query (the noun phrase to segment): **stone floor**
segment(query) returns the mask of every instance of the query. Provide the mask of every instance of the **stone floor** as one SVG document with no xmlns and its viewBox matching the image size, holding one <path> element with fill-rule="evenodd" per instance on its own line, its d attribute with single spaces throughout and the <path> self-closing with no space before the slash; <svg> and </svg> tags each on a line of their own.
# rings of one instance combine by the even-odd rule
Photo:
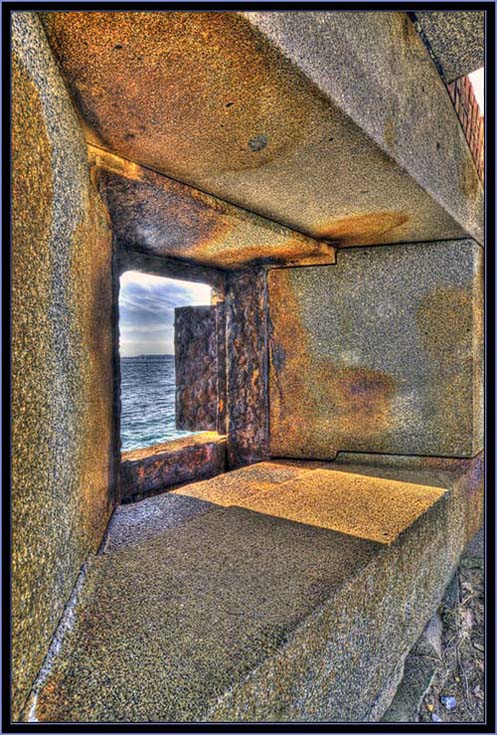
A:
<svg viewBox="0 0 497 735">
<path fill-rule="evenodd" d="M 419 634 L 396 610 L 430 589 L 431 580 L 420 580 L 420 594 L 412 580 L 420 576 L 412 560 L 414 543 L 431 554 L 438 553 L 436 509 L 448 491 L 436 476 L 402 473 L 401 479 L 370 476 L 325 463 L 276 461 L 261 463 L 115 509 L 100 554 L 90 560 L 87 576 L 74 612 L 74 622 L 36 700 L 35 716 L 38 721 L 113 722 L 158 722 L 226 720 L 325 720 L 340 706 L 343 717 L 361 720 L 370 718 L 370 703 L 384 696 L 376 690 L 396 665 L 396 655 L 408 653 L 395 645 Z M 385 642 L 393 640 L 391 651 L 385 657 Z M 341 675 L 347 679 L 347 687 L 336 684 Z M 431 596 L 418 603 L 432 605 Z"/>
</svg>

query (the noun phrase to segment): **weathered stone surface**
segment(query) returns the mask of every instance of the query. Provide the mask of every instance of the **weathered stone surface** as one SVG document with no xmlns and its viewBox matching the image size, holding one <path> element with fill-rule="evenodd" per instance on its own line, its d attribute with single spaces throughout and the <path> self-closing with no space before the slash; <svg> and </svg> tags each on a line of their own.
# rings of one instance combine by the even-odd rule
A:
<svg viewBox="0 0 497 735">
<path fill-rule="evenodd" d="M 449 484 L 453 489 L 451 507 L 458 525 L 456 530 L 459 534 L 464 526 L 465 531 L 457 541 L 458 547 L 452 547 L 452 539 L 446 537 L 447 552 L 458 559 L 468 543 L 482 526 L 484 515 L 483 495 L 484 469 L 484 460 L 483 451 L 471 459 L 459 459 L 435 457 L 381 456 L 375 454 L 342 452 L 332 466 L 341 468 L 344 472 L 350 472 L 405 481 L 409 482 L 414 472 L 420 483 L 447 488 Z"/>
<path fill-rule="evenodd" d="M 218 343 L 216 329 L 216 305 L 212 306 L 192 306 L 175 308 L 174 334 L 175 352 L 176 404 L 176 428 L 181 430 L 200 431 L 216 431 L 218 423 L 218 387 L 217 383 L 218 357 L 217 351 Z"/>
<path fill-rule="evenodd" d="M 316 268 L 274 269 L 268 273 L 270 328 L 270 450 L 272 455 L 332 459 L 337 451 L 354 451 L 464 457 L 474 456 L 483 446 L 482 334 L 483 328 L 483 258 L 481 248 L 470 240 L 339 251 L 336 265 Z"/>
<path fill-rule="evenodd" d="M 216 504 L 223 507 L 240 506 L 253 495 L 275 490 L 276 485 L 296 480 L 319 468 L 328 465 L 324 463 L 302 462 L 298 463 L 265 461 L 222 474 L 216 480 L 216 484 L 209 481 L 197 482 L 170 492 L 183 498 L 188 497 Z"/>
<path fill-rule="evenodd" d="M 171 491 L 145 498 L 139 502 L 123 504 L 115 508 L 107 529 L 101 553 L 108 554 L 127 547 L 132 546 L 161 535 L 166 531 L 182 524 L 197 516 L 218 508 L 211 502 L 203 501 L 194 497 L 178 495 Z M 200 482 L 193 485 L 201 485 L 204 483 Z"/>
<path fill-rule="evenodd" d="M 407 14 L 400 12 L 302 12 L 249 12 L 244 14 L 330 99 L 386 154 L 389 162 L 394 162 L 415 181 L 428 196 L 454 218 L 465 232 L 483 243 L 483 189 L 462 131 L 436 67 Z M 404 195 L 413 196 L 412 207 L 426 209 L 424 199 L 399 176 L 396 186 L 380 167 L 372 181 L 364 171 L 373 172 L 371 156 L 367 157 L 354 188 L 340 175 L 342 194 L 349 197 L 349 210 L 356 210 L 358 193 L 379 187 L 385 198 L 385 211 L 391 211 L 391 202 L 404 202 Z M 447 226 L 438 212 L 432 222 L 434 237 L 404 237 L 423 215 L 413 213 L 408 204 L 404 212 L 410 216 L 409 224 L 393 228 L 394 237 L 386 239 L 384 234 L 375 242 L 425 241 L 452 237 L 442 233 Z M 355 239 L 358 245 L 375 241 Z M 381 214 L 378 207 L 370 211 Z M 336 174 L 329 181 L 336 181 Z"/>
<path fill-rule="evenodd" d="M 454 238 L 466 235 L 482 239 L 482 189 L 462 131 L 442 81 L 424 45 L 406 14 L 398 12 L 269 12 L 240 14 L 231 12 L 68 12 L 42 13 L 43 23 L 85 125 L 87 141 L 318 239 L 326 239 L 339 246 Z"/>
<path fill-rule="evenodd" d="M 484 528 L 482 527 L 475 535 L 471 540 L 465 550 L 465 555 L 474 558 L 478 558 L 484 559 L 485 555 L 485 539 Z"/>
<path fill-rule="evenodd" d="M 436 670 L 436 661 L 428 656 L 414 654 L 410 654 L 406 657 L 403 679 L 390 706 L 381 719 L 382 722 L 417 722 L 419 707 L 433 680 Z"/>
<path fill-rule="evenodd" d="M 12 16 L 12 197 L 13 213 L 12 270 L 12 638 L 12 717 L 16 721 L 48 648 L 49 642 L 86 556 L 98 546 L 110 512 L 109 488 L 113 485 L 113 450 L 116 446 L 112 431 L 111 240 L 104 209 L 89 179 L 85 144 L 74 110 L 36 14 L 16 11 Z"/>
<path fill-rule="evenodd" d="M 445 489 L 379 478 L 374 478 L 352 473 L 347 474 L 332 469 L 333 463 L 328 468 L 318 469 L 298 480 L 286 482 L 280 489 L 271 488 L 238 501 L 237 505 L 265 514 L 337 531 L 384 544 L 390 544 L 421 515 L 443 497 Z"/>
<path fill-rule="evenodd" d="M 251 262 L 317 264 L 334 262 L 335 249 L 327 243 L 318 241 L 237 207 L 90 145 L 89 154 L 95 169 L 99 189 L 108 206 L 115 237 L 121 249 L 142 251 L 152 255 L 194 260 L 198 263 L 232 269 Z"/>
<path fill-rule="evenodd" d="M 223 471 L 225 466 L 226 440 L 215 432 L 204 432 L 142 449 L 121 453 L 121 466 L 120 489 L 122 500 L 134 499 L 163 490 L 175 485 L 213 476 Z"/>
<path fill-rule="evenodd" d="M 266 274 L 263 268 L 231 274 L 227 277 L 225 306 L 226 314 L 227 378 L 227 407 L 228 463 L 231 468 L 268 458 L 268 422 L 267 333 L 267 297 Z"/>
<path fill-rule="evenodd" d="M 227 371 L 226 352 L 226 311 L 224 302 L 219 301 L 216 305 L 215 315 L 216 319 L 217 355 L 217 395 L 218 399 L 217 412 L 217 431 L 221 434 L 226 434 L 226 375 Z M 224 296 L 224 282 L 222 292 Z M 218 292 L 214 297 L 214 299 L 217 295 L 221 296 Z"/>
<path fill-rule="evenodd" d="M 437 611 L 428 622 L 422 634 L 413 649 L 414 654 L 441 658 L 442 652 L 442 636 L 443 628 L 442 621 Z"/>
<path fill-rule="evenodd" d="M 460 77 L 467 75 L 485 65 L 485 13 L 479 10 L 465 11 L 451 11 L 418 11 L 414 13 L 416 25 L 429 49 L 432 53 L 443 76 L 448 83 Z"/>
<path fill-rule="evenodd" d="M 296 463 L 282 461 L 261 463 L 233 471 L 219 474 L 214 484 L 210 480 L 198 481 L 171 491 L 148 497 L 139 502 L 122 505 L 115 509 L 107 530 L 103 547 L 103 553 L 111 553 L 121 548 L 135 544 L 162 534 L 167 530 L 183 523 L 198 515 L 224 507 L 236 505 L 247 496 L 299 477 L 313 470 L 319 464 L 310 462 Z"/>
<path fill-rule="evenodd" d="M 151 499 L 131 506 L 126 524 L 132 545 L 122 545 L 123 534 L 114 536 L 116 546 L 94 560 L 80 608 L 76 610 L 74 626 L 38 700 L 36 715 L 40 721 L 190 721 L 376 721 L 389 706 L 405 657 L 441 599 L 470 531 L 468 509 L 482 493 L 481 456 L 475 460 L 430 460 L 435 484 L 426 486 L 437 494 L 441 485 L 448 490 L 388 545 L 306 524 L 306 514 L 291 521 L 242 508 L 222 507 L 226 475 L 205 482 L 202 497 L 194 497 L 195 484 L 175 493 L 178 525 L 160 532 L 157 524 L 153 537 L 143 538 L 140 506 L 151 508 Z M 289 464 L 263 463 L 230 474 L 246 478 L 246 485 L 254 484 L 254 499 L 264 476 L 278 495 L 293 484 L 315 479 L 323 469 Z M 393 475 L 399 484 L 425 482 L 426 466 L 421 458 L 384 458 L 374 467 L 371 456 L 352 470 L 373 477 Z M 352 511 L 357 501 L 350 493 L 344 502 Z M 347 465 L 335 468 L 348 481 Z"/>
</svg>

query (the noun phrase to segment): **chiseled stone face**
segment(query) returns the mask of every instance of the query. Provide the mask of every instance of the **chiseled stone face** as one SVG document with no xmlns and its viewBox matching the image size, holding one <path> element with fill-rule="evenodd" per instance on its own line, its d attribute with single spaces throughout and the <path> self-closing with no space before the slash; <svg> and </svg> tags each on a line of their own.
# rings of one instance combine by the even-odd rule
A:
<svg viewBox="0 0 497 735">
<path fill-rule="evenodd" d="M 75 114 L 35 13 L 13 13 L 13 163 L 12 330 L 13 421 L 12 428 L 13 610 L 13 717 L 17 718 L 44 657 L 51 638 L 80 569 L 89 551 L 97 547 L 108 517 L 108 494 L 111 446 L 112 390 L 110 234 L 102 205 L 90 185 L 84 140 Z"/>
<path fill-rule="evenodd" d="M 272 333 L 270 343 L 270 452 L 276 456 L 331 458 L 339 451 L 354 451 L 464 457 L 475 456 L 483 445 L 482 338 L 483 252 L 472 240 L 354 249 L 339 252 L 336 265 L 311 268 L 273 269 L 268 275 L 269 309 Z"/>
<path fill-rule="evenodd" d="M 255 262 L 259 263 L 312 265 L 334 263 L 335 248 L 325 242 L 316 240 L 180 183 L 90 145 L 89 156 L 93 166 L 98 189 L 109 210 L 115 240 L 124 251 L 138 250 L 153 256 L 188 259 L 197 263 L 227 269 L 236 269 Z"/>
<path fill-rule="evenodd" d="M 338 246 L 427 241 L 440 238 L 481 237 L 482 190 L 465 137 L 439 74 L 406 13 L 249 13 L 246 17 L 234 12 L 69 12 L 41 13 L 43 24 L 83 121 L 88 142 L 306 234 Z M 125 185 L 140 197 L 142 185 Z M 173 208 L 174 197 L 168 196 L 168 207 Z M 238 236 L 235 228 L 231 234 L 232 244 Z M 283 241 L 272 254 L 286 247 Z"/>
</svg>

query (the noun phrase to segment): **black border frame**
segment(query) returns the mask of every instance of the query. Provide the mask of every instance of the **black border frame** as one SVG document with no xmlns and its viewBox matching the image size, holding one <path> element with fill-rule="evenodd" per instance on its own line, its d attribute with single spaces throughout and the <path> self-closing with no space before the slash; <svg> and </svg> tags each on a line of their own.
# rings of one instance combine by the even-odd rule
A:
<svg viewBox="0 0 497 735">
<path fill-rule="evenodd" d="M 495 251 L 495 45 L 496 3 L 460 0 L 437 2 L 394 0 L 383 2 L 240 2 L 213 0 L 186 2 L 123 2 L 55 1 L 25 2 L 3 0 L 2 5 L 2 99 L 3 157 L 2 180 L 3 191 L 2 308 L 2 372 L 3 400 L 2 423 L 2 479 L 5 487 L 2 496 L 3 581 L 2 590 L 2 733 L 43 732 L 84 732 L 88 733 L 173 732 L 386 732 L 495 733 L 495 647 L 495 449 Z M 485 128 L 485 352 L 485 415 L 486 573 L 486 723 L 442 723 L 434 725 L 427 723 L 267 723 L 259 722 L 213 723 L 10 723 L 10 611 L 11 607 L 10 578 L 11 528 L 10 524 L 11 392 L 11 164 L 10 15 L 13 11 L 189 10 L 229 11 L 250 10 L 278 11 L 301 10 L 395 11 L 414 12 L 418 10 L 481 10 L 487 13 L 486 41 Z"/>
</svg>

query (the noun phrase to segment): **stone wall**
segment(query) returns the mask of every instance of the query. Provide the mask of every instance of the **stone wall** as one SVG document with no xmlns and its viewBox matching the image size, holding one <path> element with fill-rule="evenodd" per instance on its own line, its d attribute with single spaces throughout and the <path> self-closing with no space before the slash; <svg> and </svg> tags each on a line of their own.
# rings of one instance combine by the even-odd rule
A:
<svg viewBox="0 0 497 735">
<path fill-rule="evenodd" d="M 480 111 L 478 103 L 475 96 L 471 82 L 466 75 L 446 85 L 467 140 L 480 180 L 484 181 L 484 119 Z"/>
<path fill-rule="evenodd" d="M 473 240 L 452 241 L 341 250 L 334 266 L 274 269 L 268 275 L 268 292 L 271 326 L 270 349 L 270 451 L 273 456 L 331 459 L 340 451 L 347 451 L 458 457 L 474 457 L 483 447 L 482 324 L 483 251 Z"/>
<path fill-rule="evenodd" d="M 226 343 L 227 375 L 226 388 L 228 451 L 228 464 L 233 468 L 268 458 L 268 406 L 267 383 L 267 301 L 266 274 L 263 267 L 229 274 L 227 278 L 225 307 L 226 313 Z"/>
<path fill-rule="evenodd" d="M 18 11 L 12 18 L 13 131 L 12 362 L 12 477 L 13 567 L 12 571 L 13 687 L 13 719 L 18 719 L 87 553 L 97 549 L 110 512 L 109 488 L 112 484 L 112 411 L 111 238 L 104 209 L 89 179 L 85 143 L 75 114 L 36 14 Z"/>
<path fill-rule="evenodd" d="M 174 334 L 175 348 L 176 400 L 176 429 L 191 431 L 216 431 L 218 422 L 218 409 L 217 378 L 218 366 L 216 322 L 216 306 L 187 306 L 175 308 Z"/>
</svg>

